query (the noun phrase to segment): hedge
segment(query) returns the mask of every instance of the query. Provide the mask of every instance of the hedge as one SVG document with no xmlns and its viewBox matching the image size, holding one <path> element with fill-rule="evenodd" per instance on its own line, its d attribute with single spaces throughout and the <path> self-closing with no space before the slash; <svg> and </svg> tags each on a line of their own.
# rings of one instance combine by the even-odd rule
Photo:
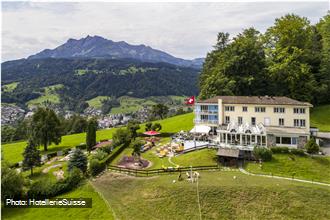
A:
<svg viewBox="0 0 330 220">
<path fill-rule="evenodd" d="M 90 164 L 89 168 L 92 175 L 94 176 L 98 174 L 103 171 L 106 167 L 106 165 L 112 162 L 126 147 L 126 145 L 120 145 L 111 152 L 107 157 L 100 161 L 96 159 L 92 159 L 90 162 Z"/>
<path fill-rule="evenodd" d="M 270 148 L 271 150 L 274 154 L 279 153 L 285 153 L 283 154 L 289 153 L 289 148 L 287 147 L 272 147 Z"/>
</svg>

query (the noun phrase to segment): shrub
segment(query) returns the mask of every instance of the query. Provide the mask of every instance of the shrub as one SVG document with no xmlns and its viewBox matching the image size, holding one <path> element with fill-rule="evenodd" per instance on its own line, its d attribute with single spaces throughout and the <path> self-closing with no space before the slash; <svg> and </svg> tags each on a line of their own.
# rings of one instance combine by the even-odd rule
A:
<svg viewBox="0 0 330 220">
<path fill-rule="evenodd" d="M 96 159 L 91 159 L 89 165 L 89 169 L 92 175 L 92 176 L 96 176 L 99 173 L 103 171 L 105 167 L 105 163 L 103 163 Z"/>
<path fill-rule="evenodd" d="M 319 151 L 319 146 L 316 142 L 314 138 L 311 138 L 307 143 L 305 146 L 305 150 L 306 149 L 308 153 L 312 154 L 314 153 L 318 153 Z"/>
<path fill-rule="evenodd" d="M 76 148 L 77 149 L 82 149 L 80 150 L 87 149 L 87 145 L 85 144 L 79 144 L 81 145 L 77 145 Z"/>
<path fill-rule="evenodd" d="M 57 187 L 55 187 L 55 183 L 51 181 L 47 178 L 44 178 L 42 179 L 32 183 L 28 192 L 28 197 L 33 198 L 45 198 L 55 196 L 57 193 Z"/>
<path fill-rule="evenodd" d="M 110 154 L 112 152 L 113 148 L 114 147 L 110 144 L 106 145 L 100 148 L 100 149 L 108 154 Z"/>
<path fill-rule="evenodd" d="M 109 153 L 107 153 L 104 151 L 100 149 L 97 149 L 95 154 L 93 154 L 92 158 L 95 159 L 96 159 L 100 161 L 106 158 L 108 154 Z"/>
<path fill-rule="evenodd" d="M 3 201 L 6 198 L 17 198 L 21 196 L 22 195 L 24 180 L 22 176 L 14 169 L 8 168 L 10 167 L 6 164 L 2 164 L 1 179 L 1 197 Z"/>
<path fill-rule="evenodd" d="M 272 147 L 270 148 L 272 152 L 272 153 L 276 154 L 276 153 L 280 154 L 284 154 L 289 153 L 289 148 L 287 147 Z"/>
<path fill-rule="evenodd" d="M 255 146 L 253 150 L 253 154 L 256 160 L 260 160 L 261 159 L 263 161 L 270 161 L 272 158 L 272 151 L 269 149 L 265 147 L 261 147 Z"/>
<path fill-rule="evenodd" d="M 120 128 L 116 130 L 113 135 L 113 142 L 114 146 L 116 146 L 123 145 L 128 146 L 131 141 L 131 139 L 130 132 L 126 129 Z"/>
<path fill-rule="evenodd" d="M 305 156 L 305 154 L 304 150 L 300 149 L 291 149 L 290 152 L 295 155 L 301 156 Z"/>
<path fill-rule="evenodd" d="M 46 178 L 44 178 L 40 180 L 33 183 L 28 191 L 28 197 L 35 198 L 41 198 L 39 199 L 53 197 L 69 191 L 73 189 L 78 186 L 81 181 L 83 180 L 83 176 L 81 171 L 80 170 L 80 169 L 74 167 L 70 172 L 68 176 L 62 181 L 57 182 L 53 182 Z"/>
<path fill-rule="evenodd" d="M 79 149 L 76 149 L 71 156 L 69 161 L 68 166 L 69 171 L 70 171 L 75 167 L 79 168 L 82 172 L 86 172 L 87 168 L 87 158 L 83 152 Z"/>
</svg>

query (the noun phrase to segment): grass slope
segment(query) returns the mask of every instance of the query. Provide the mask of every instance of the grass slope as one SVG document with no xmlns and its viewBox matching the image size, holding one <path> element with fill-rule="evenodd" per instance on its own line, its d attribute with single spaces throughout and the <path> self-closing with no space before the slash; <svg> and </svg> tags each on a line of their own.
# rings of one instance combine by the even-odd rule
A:
<svg viewBox="0 0 330 220">
<path fill-rule="evenodd" d="M 55 84 L 57 85 L 47 86 L 49 87 L 44 87 L 44 91 L 43 95 L 35 99 L 31 100 L 28 103 L 27 101 L 28 106 L 35 105 L 39 105 L 45 102 L 48 102 L 56 104 L 60 103 L 60 98 L 56 91 L 58 89 L 63 88 L 64 85 L 62 84 Z"/>
<path fill-rule="evenodd" d="M 269 174 L 273 173 L 273 175 L 290 177 L 292 177 L 293 173 L 296 178 L 318 181 L 323 182 L 330 183 L 330 157 L 310 157 L 306 156 L 304 157 L 292 155 L 284 154 L 274 154 L 272 160 L 268 162 L 264 162 L 261 166 L 255 162 L 251 162 L 246 165 L 246 169 L 250 172 L 271 175 Z"/>
<path fill-rule="evenodd" d="M 110 220 L 114 219 L 112 212 L 106 204 L 105 202 L 89 183 L 85 183 L 84 185 L 66 194 L 61 195 L 60 198 L 92 198 L 92 208 L 83 208 L 79 209 L 77 208 L 44 208 L 16 209 L 2 209 L 2 219 L 6 219 L 19 220 L 23 219 L 28 220 L 35 220 L 39 219 L 56 220 L 60 219 L 63 220 L 70 220 L 75 219 L 77 220 L 88 219 L 92 220 L 93 219 L 97 220 L 102 219 L 106 219 Z"/>
<path fill-rule="evenodd" d="M 161 132 L 176 132 L 182 130 L 190 130 L 193 125 L 193 113 L 188 113 L 190 114 L 186 114 L 173 117 L 158 121 L 162 126 L 163 128 Z M 26 145 L 25 140 L 20 142 L 11 143 L 2 145 L 2 158 L 10 163 L 20 162 L 23 158 L 22 154 Z M 62 142 L 58 145 L 54 145 L 49 146 L 48 152 L 52 152 L 60 150 L 67 148 L 71 148 L 76 146 L 82 143 L 85 143 L 86 135 L 85 133 L 78 133 L 80 134 L 67 135 L 62 137 Z M 106 129 L 97 131 L 97 140 L 107 139 L 111 139 L 114 132 L 117 128 L 110 129 Z M 144 132 L 144 125 L 141 125 L 139 132 Z M 40 146 L 41 153 L 45 153 L 42 149 Z"/>
<path fill-rule="evenodd" d="M 87 101 L 87 102 L 89 105 L 90 106 L 96 108 L 101 108 L 102 106 L 102 101 L 108 99 L 106 98 L 111 98 L 108 96 L 98 96 L 94 98 Z"/>
<path fill-rule="evenodd" d="M 283 180 L 272 179 L 268 178 L 247 176 L 238 172 L 200 172 L 201 176 L 199 183 L 199 193 L 202 219 L 330 219 L 329 205 L 330 197 L 330 191 L 329 187 L 311 185 Z M 147 178 L 138 178 L 125 176 L 112 173 L 108 173 L 97 179 L 93 184 L 104 196 L 108 200 L 118 219 L 200 219 L 196 184 L 189 183 L 184 181 L 173 183 L 173 180 L 177 180 L 178 175 L 166 175 Z"/>
<path fill-rule="evenodd" d="M 13 82 L 9 84 L 7 84 L 2 86 L 4 92 L 11 92 L 15 90 L 19 83 L 20 82 Z"/>
<path fill-rule="evenodd" d="M 311 122 L 311 126 L 316 127 L 317 127 L 321 130 L 319 131 L 326 131 L 330 132 L 330 105 L 322 105 L 324 106 L 320 106 L 312 108 L 311 115 L 311 119 L 310 117 Z"/>
<path fill-rule="evenodd" d="M 137 98 L 127 96 L 123 96 L 119 98 L 120 105 L 121 106 L 112 108 L 111 113 L 114 114 L 123 113 L 127 113 L 134 112 L 140 109 L 144 106 L 150 106 L 156 104 L 156 103 L 147 99 Z"/>
</svg>

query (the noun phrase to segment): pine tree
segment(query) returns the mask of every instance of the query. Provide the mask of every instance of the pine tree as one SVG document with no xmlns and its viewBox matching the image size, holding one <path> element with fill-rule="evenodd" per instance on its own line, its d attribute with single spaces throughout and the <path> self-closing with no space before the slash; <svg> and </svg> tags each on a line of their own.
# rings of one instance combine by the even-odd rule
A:
<svg viewBox="0 0 330 220">
<path fill-rule="evenodd" d="M 96 144 L 96 135 L 97 125 L 97 121 L 93 118 L 88 121 L 87 128 L 86 139 L 87 151 L 88 149 L 89 153 Z"/>
<path fill-rule="evenodd" d="M 36 145 L 30 141 L 29 142 L 25 149 L 23 153 L 24 160 L 23 161 L 23 167 L 28 168 L 31 170 L 31 175 L 33 175 L 33 167 L 36 166 L 40 165 L 41 156 L 40 155 L 40 151 L 38 150 Z"/>
<path fill-rule="evenodd" d="M 75 150 L 71 156 L 68 165 L 68 170 L 71 171 L 74 167 L 78 168 L 83 172 L 85 173 L 87 169 L 87 163 L 88 163 L 86 155 L 79 149 L 75 149 Z"/>
</svg>

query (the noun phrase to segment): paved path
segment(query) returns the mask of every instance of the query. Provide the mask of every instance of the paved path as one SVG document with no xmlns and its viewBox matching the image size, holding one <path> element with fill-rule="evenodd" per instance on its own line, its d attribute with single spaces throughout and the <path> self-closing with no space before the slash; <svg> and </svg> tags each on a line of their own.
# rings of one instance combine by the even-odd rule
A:
<svg viewBox="0 0 330 220">
<path fill-rule="evenodd" d="M 275 176 L 260 174 L 254 174 L 247 171 L 241 167 L 239 168 L 240 172 L 241 172 L 247 175 L 255 176 L 259 176 L 271 178 L 282 179 L 294 181 L 308 183 L 320 185 L 329 186 L 330 188 L 330 184 L 319 182 L 304 180 L 298 179 L 294 179 L 286 177 Z"/>
<path fill-rule="evenodd" d="M 170 163 L 176 167 L 177 165 L 178 167 L 178 165 L 171 161 L 171 158 L 173 157 L 168 157 L 168 159 L 169 163 Z"/>
</svg>

